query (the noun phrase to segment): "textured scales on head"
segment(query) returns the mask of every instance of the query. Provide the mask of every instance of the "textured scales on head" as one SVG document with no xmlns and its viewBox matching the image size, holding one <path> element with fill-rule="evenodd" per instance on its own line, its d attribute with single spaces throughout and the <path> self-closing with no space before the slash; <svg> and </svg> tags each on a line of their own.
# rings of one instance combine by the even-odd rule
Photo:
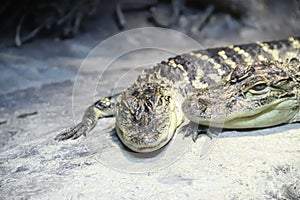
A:
<svg viewBox="0 0 300 200">
<path fill-rule="evenodd" d="M 153 151 L 154 149 L 158 149 L 165 145 L 173 135 L 177 125 L 177 116 L 176 114 L 173 96 L 169 89 L 162 85 L 155 83 L 148 83 L 146 84 L 128 88 L 120 97 L 117 106 L 117 114 L 118 118 L 116 119 L 117 133 L 124 144 L 134 151 L 143 152 Z"/>
<path fill-rule="evenodd" d="M 300 81 L 300 61 L 296 58 L 282 62 L 276 61 L 262 61 L 249 65 L 238 65 L 221 83 L 214 85 L 202 90 L 195 91 L 190 97 L 186 99 L 182 106 L 183 111 L 188 119 L 196 123 L 204 125 L 208 125 L 212 122 L 214 113 L 214 107 L 222 105 L 226 110 L 226 117 L 224 120 L 224 128 L 248 128 L 265 127 L 285 123 L 292 122 L 294 117 L 298 115 L 300 107 L 300 99 L 299 95 Z"/>
</svg>

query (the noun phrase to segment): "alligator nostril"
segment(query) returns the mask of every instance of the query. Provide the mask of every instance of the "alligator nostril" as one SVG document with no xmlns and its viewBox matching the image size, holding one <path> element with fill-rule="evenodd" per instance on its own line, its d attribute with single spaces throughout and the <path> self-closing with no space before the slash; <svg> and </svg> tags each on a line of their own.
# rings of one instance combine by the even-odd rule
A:
<svg viewBox="0 0 300 200">
<path fill-rule="evenodd" d="M 208 101 L 202 98 L 198 98 L 198 99 L 197 103 L 203 105 L 205 105 L 206 106 L 210 104 Z"/>
<path fill-rule="evenodd" d="M 205 112 L 207 108 L 207 104 L 205 100 L 201 99 L 198 99 L 198 101 L 196 105 L 198 110 L 204 112 Z"/>
</svg>

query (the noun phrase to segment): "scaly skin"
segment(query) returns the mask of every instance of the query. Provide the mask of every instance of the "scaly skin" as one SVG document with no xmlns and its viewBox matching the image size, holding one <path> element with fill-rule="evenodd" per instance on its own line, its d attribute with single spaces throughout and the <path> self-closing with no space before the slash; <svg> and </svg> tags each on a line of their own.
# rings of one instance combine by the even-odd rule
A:
<svg viewBox="0 0 300 200">
<path fill-rule="evenodd" d="M 182 104 L 182 109 L 186 117 L 193 122 L 207 126 L 211 124 L 220 125 L 224 128 L 231 129 L 259 128 L 273 126 L 279 124 L 294 122 L 299 120 L 300 114 L 300 63 L 298 59 L 294 58 L 285 62 L 272 61 L 267 62 L 262 61 L 252 65 L 238 65 L 228 77 L 218 84 L 213 85 L 207 88 L 194 91 Z M 219 106 L 224 107 L 225 114 L 223 119 L 215 118 L 224 123 L 219 123 L 214 120 L 215 108 Z"/>
<path fill-rule="evenodd" d="M 224 128 L 253 128 L 266 127 L 284 123 L 299 121 L 299 55 L 300 41 L 294 37 L 287 40 L 249 44 L 202 50 L 180 55 L 162 62 L 151 68 L 144 70 L 137 80 L 122 93 L 113 97 L 103 98 L 88 108 L 81 123 L 70 129 L 65 130 L 56 137 L 57 140 L 74 139 L 89 132 L 96 124 L 99 118 L 115 116 L 116 120 L 116 132 L 123 143 L 132 150 L 138 152 L 150 152 L 161 148 L 172 138 L 174 134 L 187 118 L 193 122 L 203 125 L 208 125 L 216 120 L 213 116 L 214 112 L 212 108 L 216 105 L 222 105 L 225 111 Z"/>
</svg>

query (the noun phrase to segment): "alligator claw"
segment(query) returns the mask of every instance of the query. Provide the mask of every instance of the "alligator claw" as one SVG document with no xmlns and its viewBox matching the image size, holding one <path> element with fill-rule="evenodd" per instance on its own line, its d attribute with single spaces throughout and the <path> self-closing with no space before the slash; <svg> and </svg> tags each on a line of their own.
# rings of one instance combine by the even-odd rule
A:
<svg viewBox="0 0 300 200">
<path fill-rule="evenodd" d="M 193 141 L 196 142 L 197 138 L 198 140 L 199 135 L 205 134 L 211 139 L 214 134 L 206 127 L 202 126 L 201 125 L 190 122 L 190 123 L 181 127 L 179 131 L 184 132 L 185 132 L 183 138 L 191 136 Z"/>
<path fill-rule="evenodd" d="M 87 126 L 82 123 L 79 123 L 79 124 L 71 128 L 66 129 L 60 132 L 55 138 L 55 140 L 60 141 L 66 140 L 69 139 L 76 139 L 82 135 L 86 136 L 86 134 L 88 130 Z"/>
</svg>

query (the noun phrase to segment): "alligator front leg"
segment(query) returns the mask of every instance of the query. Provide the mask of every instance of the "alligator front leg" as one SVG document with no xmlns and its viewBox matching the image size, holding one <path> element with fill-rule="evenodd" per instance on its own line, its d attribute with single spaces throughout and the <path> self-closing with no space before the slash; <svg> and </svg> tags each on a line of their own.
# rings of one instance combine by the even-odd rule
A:
<svg viewBox="0 0 300 200">
<path fill-rule="evenodd" d="M 189 122 L 189 123 L 183 126 L 179 129 L 179 132 L 183 132 L 184 134 L 183 138 L 189 137 L 191 136 L 193 141 L 196 142 L 199 136 L 204 134 L 205 135 L 209 137 L 211 139 L 213 139 L 213 137 L 217 137 L 218 135 L 218 131 L 213 130 L 215 129 L 210 129 L 210 127 L 206 126 L 202 126 L 202 125 L 191 122 Z"/>
<path fill-rule="evenodd" d="M 102 98 L 98 101 L 93 104 L 86 110 L 81 122 L 75 126 L 62 131 L 56 136 L 55 140 L 61 141 L 63 140 L 72 139 L 76 139 L 82 135 L 86 136 L 96 125 L 98 120 L 101 118 L 110 117 L 115 115 L 115 100 L 117 96 L 117 95 L 114 96 Z"/>
</svg>

